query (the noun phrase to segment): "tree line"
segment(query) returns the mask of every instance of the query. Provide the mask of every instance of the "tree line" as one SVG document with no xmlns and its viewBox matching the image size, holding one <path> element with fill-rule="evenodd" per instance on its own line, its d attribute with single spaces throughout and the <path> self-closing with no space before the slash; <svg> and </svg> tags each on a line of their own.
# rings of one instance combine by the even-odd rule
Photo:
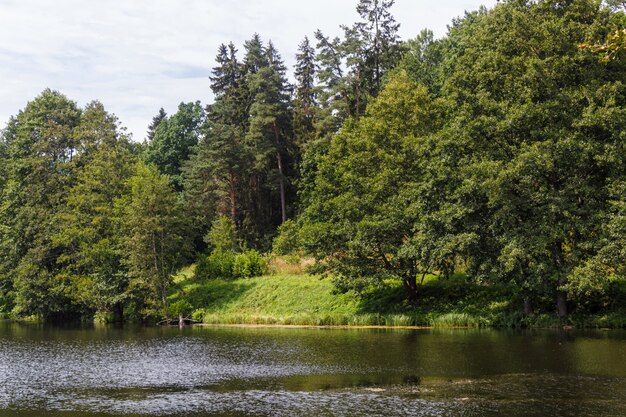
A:
<svg viewBox="0 0 626 417">
<path fill-rule="evenodd" d="M 520 292 L 526 314 L 541 309 L 563 316 L 624 281 L 626 229 L 625 171 L 626 75 L 622 49 L 606 47 L 626 21 L 621 3 L 590 0 L 509 0 L 453 20 L 445 37 L 437 40 L 427 29 L 410 41 L 401 41 L 392 11 L 393 0 L 360 0 L 356 8 L 361 20 L 341 27 L 342 35 L 331 39 L 320 31 L 300 42 L 291 83 L 284 62 L 273 44 L 256 34 L 244 43 L 241 53 L 233 43 L 220 45 L 209 79 L 215 101 L 204 107 L 200 102 L 182 103 L 172 116 L 161 109 L 151 122 L 143 145 L 130 140 L 118 120 L 96 100 L 83 108 L 56 91 L 46 90 L 8 121 L 0 140 L 0 310 L 14 315 L 59 318 L 100 315 L 116 319 L 153 317 L 166 314 L 173 273 L 199 256 L 226 246 L 278 251 L 315 255 L 317 270 L 332 275 L 338 290 L 362 293 L 371 287 L 401 281 L 409 303 L 419 303 L 420 286 L 427 275 L 465 274 L 470 282 L 511 285 Z M 216 244 L 220 230 L 227 230 L 232 242 Z"/>
</svg>

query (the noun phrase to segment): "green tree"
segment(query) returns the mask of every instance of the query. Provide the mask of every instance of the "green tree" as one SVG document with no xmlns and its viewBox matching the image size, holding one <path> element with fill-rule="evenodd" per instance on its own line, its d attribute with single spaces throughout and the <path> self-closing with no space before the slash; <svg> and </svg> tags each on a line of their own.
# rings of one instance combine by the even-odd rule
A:
<svg viewBox="0 0 626 417">
<path fill-rule="evenodd" d="M 216 59 L 218 65 L 212 69 L 211 88 L 215 96 L 215 102 L 207 107 L 206 122 L 203 128 L 203 135 L 184 167 L 185 187 L 189 204 L 199 221 L 202 228 L 208 227 L 217 213 L 228 214 L 233 222 L 241 222 L 241 208 L 244 198 L 242 189 L 247 173 L 247 155 L 243 143 L 244 130 L 247 122 L 246 94 L 241 63 L 237 59 L 235 46 L 231 42 L 228 46 L 221 44 Z"/>
<path fill-rule="evenodd" d="M 55 214 L 65 205 L 65 190 L 74 183 L 74 158 L 77 146 L 74 131 L 80 120 L 81 112 L 75 104 L 60 93 L 50 90 L 45 90 L 18 114 L 12 127 L 6 149 L 8 160 L 0 210 L 0 245 L 2 264 L 0 275 L 11 278 L 15 296 L 15 314 L 35 314 L 45 318 L 50 318 L 67 312 L 72 308 L 65 291 L 68 283 L 55 279 L 58 268 L 55 260 L 59 254 L 50 239 L 58 230 L 59 225 L 55 221 Z"/>
<path fill-rule="evenodd" d="M 151 123 L 148 127 L 147 134 L 147 141 L 149 144 L 153 140 L 156 133 L 156 130 L 159 125 L 162 121 L 166 119 L 167 115 L 167 114 L 163 108 L 161 106 L 158 113 L 153 118 Z"/>
<path fill-rule="evenodd" d="M 412 83 L 404 72 L 394 76 L 378 98 L 371 103 L 367 114 L 357 122 L 346 123 L 339 134 L 333 138 L 328 154 L 322 158 L 312 197 L 303 214 L 303 229 L 304 243 L 308 251 L 312 252 L 334 276 L 340 289 L 354 289 L 358 291 L 389 278 L 400 279 L 410 301 L 416 301 L 419 288 L 417 276 L 432 271 L 432 265 L 414 247 L 415 224 L 419 219 L 419 212 L 412 210 L 412 195 L 408 193 L 418 188 L 423 174 L 417 161 L 422 154 L 421 147 L 426 138 L 437 129 L 437 108 L 430 98 L 425 87 Z"/>
<path fill-rule="evenodd" d="M 168 312 L 167 302 L 174 272 L 187 261 L 190 243 L 186 237 L 187 229 L 186 218 L 182 215 L 180 203 L 168 177 L 160 173 L 155 166 L 138 163 L 134 174 L 129 181 L 130 193 L 116 203 L 121 214 L 122 224 L 122 246 L 124 253 L 124 265 L 128 270 L 130 295 L 146 306 L 145 315 L 162 314 L 167 318 Z"/>
<path fill-rule="evenodd" d="M 83 164 L 77 169 L 75 185 L 69 189 L 65 205 L 56 216 L 60 228 L 51 239 L 60 251 L 57 263 L 61 268 L 56 278 L 69 283 L 68 293 L 73 301 L 88 311 L 94 310 L 100 314 L 114 313 L 114 321 L 122 321 L 128 282 L 125 269 L 122 264 L 121 232 L 118 215 L 115 209 L 115 201 L 128 193 L 127 179 L 132 175 L 135 158 L 131 153 L 127 139 L 118 132 L 116 119 L 105 111 L 100 103 L 92 103 L 86 109 L 74 133 L 85 152 L 80 155 Z"/>
<path fill-rule="evenodd" d="M 184 161 L 188 160 L 192 149 L 199 141 L 201 134 L 201 128 L 204 122 L 204 111 L 199 101 L 194 103 L 181 103 L 175 114 L 160 121 L 155 131 L 154 137 L 145 150 L 144 156 L 146 161 L 154 164 L 159 168 L 160 172 L 169 176 L 178 192 L 182 190 L 182 178 L 181 171 Z"/>
<path fill-rule="evenodd" d="M 211 228 L 204 239 L 211 249 L 212 252 L 219 252 L 221 253 L 231 251 L 235 251 L 238 249 L 237 238 L 235 227 L 235 225 L 229 217 L 225 216 L 220 216 L 215 220 L 213 222 Z"/>
<path fill-rule="evenodd" d="M 353 115 L 349 78 L 345 75 L 344 62 L 341 47 L 341 39 L 337 37 L 330 39 L 319 30 L 314 33 L 317 41 L 316 64 L 318 68 L 318 75 L 319 85 L 318 97 L 320 104 L 320 112 L 316 126 L 318 136 L 322 137 L 336 133 L 344 120 Z"/>
<path fill-rule="evenodd" d="M 443 55 L 446 39 L 439 40 L 435 40 L 433 32 L 427 29 L 423 29 L 417 37 L 406 42 L 404 55 L 398 65 L 398 67 L 406 71 L 414 81 L 427 86 L 431 95 L 438 96 L 440 95 L 442 81 L 441 76 Z"/>
<path fill-rule="evenodd" d="M 315 122 L 317 110 L 317 94 L 315 82 L 315 51 L 306 36 L 299 46 L 296 56 L 296 64 L 294 70 L 294 75 L 296 82 L 294 91 L 293 110 L 293 122 L 294 142 L 302 149 L 306 143 L 315 138 Z"/>
<path fill-rule="evenodd" d="M 401 58 L 403 49 L 398 36 L 399 27 L 390 11 L 395 0 L 360 0 L 356 7 L 361 20 L 350 26 L 342 25 L 344 37 L 331 39 L 318 30 L 315 34 L 317 41 L 317 59 L 319 67 L 320 100 L 322 106 L 321 127 L 334 134 L 333 123 L 337 129 L 347 117 L 364 115 L 369 96 L 374 98 L 382 87 L 385 75 L 397 65 Z"/>
<path fill-rule="evenodd" d="M 255 73 L 249 73 L 247 77 L 248 88 L 252 95 L 252 103 L 250 109 L 249 129 L 246 134 L 247 145 L 254 149 L 254 169 L 262 175 L 266 174 L 270 183 L 265 185 L 272 190 L 271 182 L 277 182 L 280 205 L 281 223 L 287 219 L 287 153 L 290 146 L 291 134 L 291 118 L 288 85 L 285 74 L 286 70 L 279 54 L 270 41 L 265 51 L 267 65 L 259 68 Z"/>
<path fill-rule="evenodd" d="M 362 52 L 361 61 L 358 65 L 362 67 L 362 79 L 369 95 L 376 96 L 381 88 L 384 75 L 395 67 L 402 55 L 402 49 L 398 33 L 399 25 L 395 20 L 390 10 L 396 0 L 360 0 L 356 9 L 362 20 L 354 24 L 352 28 L 344 28 L 346 35 L 346 42 L 350 42 L 352 37 L 358 39 Z"/>
<path fill-rule="evenodd" d="M 597 252 L 608 201 L 608 188 L 611 176 L 618 175 L 621 162 L 620 126 L 601 122 L 602 118 L 611 113 L 619 114 L 624 103 L 623 85 L 625 72 L 619 67 L 607 69 L 594 56 L 577 48 L 583 40 L 602 37 L 610 21 L 610 11 L 594 1 L 577 0 L 569 2 L 528 2 L 510 1 L 499 5 L 489 12 L 483 11 L 469 15 L 451 29 L 444 64 L 447 68 L 443 90 L 455 110 L 447 128 L 451 152 L 461 161 L 457 170 L 463 175 L 458 190 L 473 190 L 457 202 L 464 205 L 466 213 L 464 224 L 471 230 L 479 230 L 485 241 L 496 241 L 497 245 L 484 252 L 496 251 L 482 266 L 483 271 L 511 281 L 521 287 L 528 302 L 539 292 L 554 297 L 558 316 L 565 316 L 569 309 L 565 291 L 575 271 Z"/>
</svg>

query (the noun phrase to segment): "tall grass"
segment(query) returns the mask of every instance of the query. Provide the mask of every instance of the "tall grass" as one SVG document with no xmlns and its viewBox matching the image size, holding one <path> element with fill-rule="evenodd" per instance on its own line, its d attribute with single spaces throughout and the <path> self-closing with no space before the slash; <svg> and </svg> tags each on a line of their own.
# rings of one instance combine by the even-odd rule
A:
<svg viewBox="0 0 626 417">
<path fill-rule="evenodd" d="M 467 327 L 474 328 L 488 325 L 488 321 L 486 319 L 478 317 L 465 313 L 457 313 L 453 312 L 439 315 L 428 315 L 428 325 L 432 327 Z"/>
<path fill-rule="evenodd" d="M 401 315 L 365 314 L 344 315 L 322 314 L 310 314 L 274 315 L 261 315 L 245 313 L 206 313 L 203 317 L 202 322 L 208 324 L 237 324 L 260 325 L 285 325 L 308 326 L 393 326 L 397 327 L 420 326 L 426 326 L 426 320 L 420 320 L 417 316 Z"/>
</svg>

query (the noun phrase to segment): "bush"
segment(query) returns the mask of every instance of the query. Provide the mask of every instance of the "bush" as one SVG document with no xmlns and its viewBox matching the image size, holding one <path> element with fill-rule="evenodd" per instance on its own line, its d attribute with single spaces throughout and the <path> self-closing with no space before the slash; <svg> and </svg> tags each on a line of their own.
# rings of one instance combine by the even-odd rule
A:
<svg viewBox="0 0 626 417">
<path fill-rule="evenodd" d="M 292 220 L 287 220 L 278 227 L 278 235 L 274 238 L 272 246 L 273 252 L 278 255 L 291 255 L 300 252 L 302 248 L 302 242 L 297 224 Z"/>
<path fill-rule="evenodd" d="M 183 299 L 184 300 L 179 300 L 171 304 L 168 309 L 169 315 L 173 317 L 177 317 L 181 315 L 185 316 L 190 313 L 193 309 L 192 305 L 188 301 Z"/>
<path fill-rule="evenodd" d="M 200 308 L 195 310 L 194 310 L 191 316 L 192 320 L 199 322 L 205 321 L 204 320 L 204 318 L 207 313 L 205 309 Z"/>
<path fill-rule="evenodd" d="M 266 274 L 268 270 L 268 262 L 257 250 L 244 250 L 244 252 L 238 254 L 232 251 L 215 251 L 208 256 L 202 254 L 196 262 L 195 276 L 197 280 L 220 279 L 245 278 L 258 276 Z"/>
<path fill-rule="evenodd" d="M 229 279 L 233 277 L 233 271 L 235 260 L 237 256 L 234 251 L 214 251 L 210 256 L 200 255 L 200 256 L 196 263 L 195 278 L 201 280 L 212 279 L 216 279 L 220 278 L 225 279 Z"/>
<path fill-rule="evenodd" d="M 256 250 L 245 250 L 244 252 L 236 255 L 234 261 L 232 272 L 235 277 L 240 278 L 248 278 L 263 275 L 267 273 L 268 267 L 266 259 Z"/>
</svg>

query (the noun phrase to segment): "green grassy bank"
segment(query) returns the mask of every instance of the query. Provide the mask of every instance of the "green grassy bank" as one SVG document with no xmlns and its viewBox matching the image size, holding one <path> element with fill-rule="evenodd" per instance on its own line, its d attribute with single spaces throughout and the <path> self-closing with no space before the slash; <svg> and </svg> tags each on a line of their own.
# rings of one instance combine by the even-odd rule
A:
<svg viewBox="0 0 626 417">
<path fill-rule="evenodd" d="M 383 287 L 374 289 L 360 298 L 351 293 L 335 295 L 331 280 L 305 274 L 281 273 L 247 279 L 195 281 L 190 269 L 177 276 L 177 290 L 170 298 L 170 306 L 197 320 L 212 324 L 268 324 L 291 325 L 350 325 L 357 326 L 380 325 L 386 326 L 479 327 L 553 327 L 572 326 L 588 328 L 626 328 L 626 311 L 615 308 L 595 313 L 577 313 L 561 320 L 551 313 L 538 313 L 528 317 L 522 313 L 522 302 L 518 294 L 506 286 L 483 286 L 469 283 L 462 277 L 440 280 L 432 278 L 424 285 L 418 305 L 409 305 L 404 299 L 404 294 L 399 283 L 390 282 Z"/>
</svg>

